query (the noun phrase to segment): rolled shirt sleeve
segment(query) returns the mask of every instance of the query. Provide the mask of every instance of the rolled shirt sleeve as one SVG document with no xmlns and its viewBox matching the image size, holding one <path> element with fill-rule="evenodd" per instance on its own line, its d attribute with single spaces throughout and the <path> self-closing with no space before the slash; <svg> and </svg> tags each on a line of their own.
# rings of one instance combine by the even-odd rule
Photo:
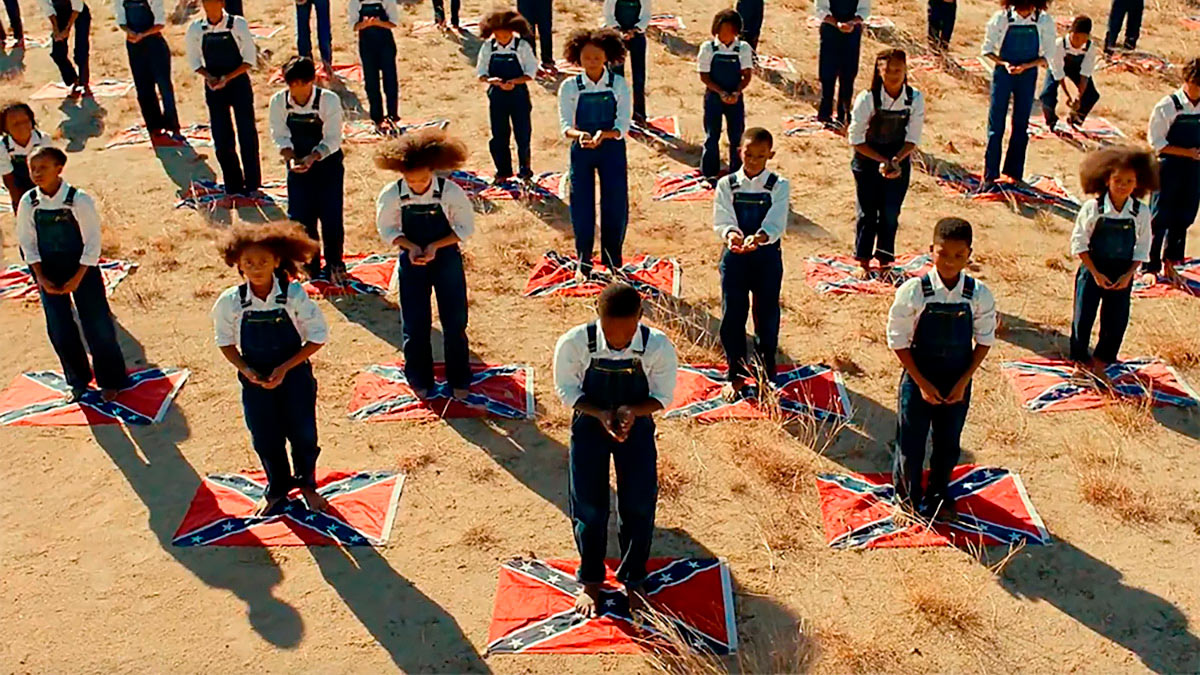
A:
<svg viewBox="0 0 1200 675">
<path fill-rule="evenodd" d="M 579 96 L 579 91 L 575 83 L 575 78 L 567 78 L 560 84 L 558 95 L 560 128 L 563 135 L 574 126 L 574 117 L 577 103 Z"/>
<path fill-rule="evenodd" d="M 9 152 L 2 142 L 0 145 L 0 176 L 7 175 L 13 173 L 14 169 Z"/>
<path fill-rule="evenodd" d="M 907 349 L 911 347 L 919 311 L 923 306 L 917 306 L 917 297 L 920 287 L 920 278 L 914 278 L 908 280 L 897 290 L 894 301 L 889 311 L 886 333 L 888 347 L 893 350 Z"/>
<path fill-rule="evenodd" d="M 522 39 L 519 44 L 517 50 L 518 58 L 524 74 L 528 77 L 535 78 L 539 67 L 539 63 L 533 49 L 532 44 L 529 39 Z"/>
<path fill-rule="evenodd" d="M 1004 11 L 1002 10 L 994 13 L 987 23 L 985 29 L 985 34 L 981 49 L 981 55 L 986 56 L 988 55 L 999 56 L 1000 46 L 1006 32 L 1006 27 Z"/>
<path fill-rule="evenodd" d="M 1057 34 L 1055 22 L 1052 16 L 1047 12 L 1044 11 L 1039 14 L 1037 22 L 1039 37 L 1039 49 L 1040 55 L 1044 57 L 1048 63 L 1052 62 L 1058 50 Z M 1061 70 L 1055 78 L 1062 76 Z"/>
<path fill-rule="evenodd" d="M 856 16 L 864 20 L 870 16 L 871 8 L 871 0 L 859 0 L 856 11 Z"/>
<path fill-rule="evenodd" d="M 125 27 L 127 20 L 123 0 L 113 0 L 113 11 L 116 22 L 119 27 Z"/>
<path fill-rule="evenodd" d="M 269 105 L 268 114 L 270 134 L 275 145 L 280 149 L 292 149 L 293 145 L 291 137 L 291 132 L 287 124 L 286 100 L 288 95 L 288 89 L 282 89 L 272 96 Z"/>
<path fill-rule="evenodd" d="M 772 202 L 761 226 L 761 231 L 768 235 L 768 244 L 773 244 L 779 241 L 786 230 L 789 213 L 790 187 L 788 180 L 782 177 L 778 177 L 777 181 L 771 192 Z"/>
<path fill-rule="evenodd" d="M 253 35 L 250 31 L 247 21 L 242 16 L 235 16 L 232 28 L 232 30 L 238 43 L 243 62 L 251 66 L 255 65 L 257 61 L 257 51 Z"/>
<path fill-rule="evenodd" d="M 577 327 L 562 335 L 557 342 L 555 347 L 553 369 L 556 394 L 565 406 L 573 408 L 582 397 L 584 377 L 590 361 L 586 343 L 582 344 L 578 337 L 578 333 L 583 328 Z"/>
<path fill-rule="evenodd" d="M 299 282 L 291 282 L 288 290 L 289 302 L 296 322 L 300 329 L 301 336 L 306 344 L 326 344 L 329 336 L 329 325 L 320 307 L 308 294 Z"/>
<path fill-rule="evenodd" d="M 753 49 L 748 42 L 738 40 L 738 45 L 740 66 L 742 71 L 753 70 L 754 66 L 754 54 Z"/>
<path fill-rule="evenodd" d="M 733 206 L 731 180 L 731 176 L 727 175 L 718 180 L 716 187 L 713 202 L 713 229 L 723 242 L 730 231 L 738 229 L 739 225 Z"/>
<path fill-rule="evenodd" d="M 1094 199 L 1088 199 L 1081 206 L 1075 220 L 1070 239 L 1070 252 L 1072 256 L 1077 256 L 1089 250 L 1091 237 L 1098 217 L 1098 201 Z"/>
<path fill-rule="evenodd" d="M 1152 111 L 1148 125 L 1147 138 L 1148 142 L 1156 152 L 1160 152 L 1168 145 L 1166 137 L 1173 122 L 1176 112 L 1170 94 L 1161 100 Z"/>
<path fill-rule="evenodd" d="M 1065 77 L 1064 72 L 1065 64 L 1064 62 L 1067 52 L 1066 48 L 1059 44 L 1060 48 L 1055 50 L 1053 56 L 1047 57 L 1048 66 L 1050 77 L 1056 81 L 1061 81 Z M 1065 42 L 1069 40 L 1069 36 L 1061 39 Z"/>
<path fill-rule="evenodd" d="M 651 17 L 651 4 L 652 0 L 641 0 L 640 7 L 640 16 L 636 29 L 643 32 L 648 30 Z"/>
<path fill-rule="evenodd" d="M 236 286 L 224 292 L 215 302 L 210 314 L 213 323 L 215 344 L 220 348 L 237 345 L 238 314 L 237 309 L 237 288 Z"/>
<path fill-rule="evenodd" d="M 818 20 L 823 22 L 827 17 L 831 16 L 830 4 L 830 0 L 815 0 L 814 11 L 814 15 Z"/>
<path fill-rule="evenodd" d="M 342 122 L 343 114 L 340 100 L 337 94 L 331 90 L 325 89 L 317 89 L 320 95 L 318 107 L 323 126 L 323 135 L 321 143 L 315 148 L 322 159 L 337 153 L 341 149 L 342 137 Z"/>
<path fill-rule="evenodd" d="M 1135 218 L 1135 225 L 1136 239 L 1134 251 L 1134 260 L 1138 262 L 1148 262 L 1150 257 L 1150 250 L 1152 242 L 1152 221 L 1151 212 L 1147 204 L 1140 202 L 1138 212 Z"/>
<path fill-rule="evenodd" d="M 490 59 L 492 52 L 491 39 L 487 39 L 482 41 L 477 55 L 476 70 L 477 77 L 483 78 L 487 76 L 490 68 Z"/>
<path fill-rule="evenodd" d="M 376 226 L 381 239 L 385 245 L 392 247 L 396 246 L 396 241 L 402 236 L 400 196 L 398 182 L 394 181 L 383 188 L 377 199 L 376 206 Z"/>
<path fill-rule="evenodd" d="M 850 145 L 854 146 L 866 143 L 866 137 L 870 119 L 874 111 L 874 101 L 869 89 L 859 93 L 852 106 L 850 124 L 847 131 L 847 140 Z"/>
<path fill-rule="evenodd" d="M 668 338 L 662 332 L 652 332 L 650 340 L 654 345 L 654 349 L 650 349 L 648 344 L 646 353 L 642 359 L 646 373 L 651 397 L 660 402 L 664 408 L 668 407 L 673 403 L 677 377 L 678 361 L 675 348 Z"/>
<path fill-rule="evenodd" d="M 707 73 L 711 72 L 711 65 L 714 53 L 713 40 L 706 40 L 700 46 L 697 57 L 697 72 L 702 73 Z"/>
<path fill-rule="evenodd" d="M 361 8 L 361 0 L 348 0 L 346 14 L 349 27 L 352 32 L 354 31 L 360 20 Z"/>
<path fill-rule="evenodd" d="M 188 65 L 192 71 L 196 71 L 200 70 L 204 67 L 202 50 L 203 32 L 203 26 L 202 24 L 205 19 L 201 19 L 192 23 L 187 30 L 185 37 L 186 56 Z"/>
<path fill-rule="evenodd" d="M 919 146 L 922 137 L 925 118 L 925 100 L 923 94 L 919 91 L 914 89 L 913 103 L 910 109 L 910 117 L 908 122 L 905 141 Z"/>
<path fill-rule="evenodd" d="M 620 134 L 620 138 L 624 139 L 628 136 L 632 121 L 632 96 L 627 82 L 624 77 L 614 77 L 613 82 L 613 88 L 617 103 L 616 129 Z"/>
<path fill-rule="evenodd" d="M 37 235 L 34 218 L 34 208 L 31 201 L 32 189 L 19 200 L 16 216 L 15 231 L 22 257 L 25 262 L 30 264 L 41 262 Z"/>
<path fill-rule="evenodd" d="M 442 205 L 452 229 L 461 241 L 465 242 L 474 232 L 474 213 L 471 203 L 464 190 L 456 183 L 447 178 L 442 195 Z"/>
<path fill-rule="evenodd" d="M 73 212 L 78 223 L 83 241 L 84 248 L 80 260 L 80 265 L 87 266 L 98 266 L 101 249 L 101 231 L 100 218 L 93 199 L 89 194 L 79 191 L 76 195 L 73 207 Z"/>
<path fill-rule="evenodd" d="M 996 305 L 993 294 L 989 288 L 981 283 L 977 283 L 977 292 L 972 302 L 974 334 L 976 345 L 990 347 L 995 344 L 995 333 L 997 322 L 997 316 Z"/>
<path fill-rule="evenodd" d="M 1088 46 L 1080 66 L 1080 73 L 1082 77 L 1092 78 L 1094 74 L 1097 59 L 1098 49 L 1093 39 Z"/>
</svg>

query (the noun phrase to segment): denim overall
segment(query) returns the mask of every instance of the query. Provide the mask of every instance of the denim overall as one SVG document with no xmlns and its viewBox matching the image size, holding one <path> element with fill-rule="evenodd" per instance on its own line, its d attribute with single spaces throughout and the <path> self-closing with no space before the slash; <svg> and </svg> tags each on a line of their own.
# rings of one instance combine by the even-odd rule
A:
<svg viewBox="0 0 1200 675">
<path fill-rule="evenodd" d="M 67 39 L 51 42 L 51 57 L 59 71 L 63 83 L 68 86 L 87 85 L 90 80 L 90 68 L 89 63 L 91 16 L 89 7 L 85 3 L 71 29 L 71 34 Z M 50 4 L 53 10 L 56 24 L 60 29 L 66 26 L 73 11 L 71 0 L 52 0 Z M 73 41 L 73 60 L 68 55 L 68 40 Z"/>
<path fill-rule="evenodd" d="M 532 177 L 531 162 L 531 100 L 528 85 L 521 83 L 508 92 L 495 86 L 488 87 L 489 113 L 492 133 L 489 148 L 496 170 L 497 180 L 513 176 L 509 137 L 513 137 L 516 143 L 521 177 Z M 493 37 L 491 44 L 492 51 L 488 65 L 488 76 L 510 82 L 525 76 L 518 54 L 521 43 L 521 36 L 513 36 L 510 51 L 498 52 L 499 44 Z"/>
<path fill-rule="evenodd" d="M 702 150 L 701 169 L 704 176 L 715 178 L 720 171 L 720 158 L 719 145 L 723 121 L 727 126 L 727 138 L 729 145 L 729 172 L 735 172 L 741 167 L 740 144 L 745 127 L 745 98 L 740 96 L 735 104 L 725 104 L 716 92 L 706 90 L 703 102 L 703 120 L 706 136 Z M 742 68 L 738 49 L 731 51 L 720 51 L 721 43 L 715 38 L 712 42 L 713 54 L 709 75 L 713 83 L 725 93 L 734 93 L 738 91 L 742 80 Z M 735 41 L 734 48 L 740 44 Z"/>
<path fill-rule="evenodd" d="M 880 172 L 880 163 L 855 152 L 852 161 L 852 171 L 856 187 L 856 215 L 855 258 L 861 260 L 878 259 L 882 265 L 894 262 L 895 239 L 901 210 L 911 179 L 911 159 L 907 157 L 899 164 L 900 176 L 886 179 Z M 883 110 L 882 91 L 872 90 L 874 109 L 869 122 L 866 137 L 867 144 L 882 156 L 891 158 L 905 146 L 914 95 L 912 88 L 906 84 L 903 93 L 904 108 L 900 110 Z"/>
<path fill-rule="evenodd" d="M 641 17 L 642 7 L 642 0 L 616 0 L 614 10 L 617 26 L 621 32 L 634 31 L 633 37 L 624 41 L 631 65 L 632 77 L 633 114 L 638 117 L 646 117 L 645 93 L 647 40 L 645 33 L 636 29 Z M 624 62 L 612 65 L 620 74 L 624 75 Z"/>
<path fill-rule="evenodd" d="M 358 32 L 358 48 L 364 75 L 364 86 L 367 98 L 370 119 L 377 125 L 385 120 L 384 101 L 386 97 L 386 118 L 398 119 L 398 101 L 397 48 L 392 28 L 371 27 Z M 385 21 L 390 20 L 382 3 L 368 1 L 360 5 L 359 22 L 368 18 L 375 18 Z"/>
<path fill-rule="evenodd" d="M 344 231 L 343 209 L 344 159 L 343 151 L 339 151 L 318 160 L 305 172 L 289 171 L 287 175 L 288 195 L 288 217 L 304 226 L 310 238 L 321 242 L 327 269 L 343 265 Z M 324 135 L 324 124 L 319 112 L 322 89 L 314 86 L 309 104 L 310 110 L 303 110 L 291 100 L 290 94 L 284 98 L 287 111 L 286 121 L 296 161 L 306 157 L 322 142 Z M 321 274 L 321 253 L 317 252 L 306 267 L 311 278 Z"/>
<path fill-rule="evenodd" d="M 991 87 L 984 180 L 996 180 L 1002 173 L 1016 180 L 1022 180 L 1028 141 L 1028 122 L 1032 107 L 1037 80 L 1037 68 L 1032 68 L 1018 75 L 1012 75 L 1000 64 L 994 69 Z M 998 57 L 1002 62 L 1017 65 L 1038 60 L 1040 51 L 1040 38 L 1037 22 L 1042 14 L 1035 10 L 1032 24 L 1013 25 L 1016 15 L 1011 8 L 1004 13 L 1008 24 Z M 1010 99 L 1012 103 L 1012 129 L 1002 171 L 1001 162 L 1003 139 Z"/>
<path fill-rule="evenodd" d="M 820 86 L 820 100 L 818 108 L 818 118 L 824 121 L 833 120 L 835 113 L 838 121 L 844 124 L 849 120 L 855 81 L 858 72 L 863 29 L 861 25 L 848 33 L 844 33 L 835 26 L 824 22 L 819 27 L 819 52 L 818 75 Z M 835 21 L 846 22 L 853 20 L 857 13 L 858 0 L 830 0 L 830 14 Z M 835 87 L 837 91 L 835 109 Z"/>
<path fill-rule="evenodd" d="M 1153 219 L 1153 239 L 1148 270 L 1156 272 L 1160 269 L 1162 260 L 1177 262 L 1184 260 L 1187 231 L 1196 217 L 1200 201 L 1200 161 L 1172 155 L 1160 155 L 1160 191 L 1154 195 L 1151 204 Z M 1186 148 L 1200 148 L 1200 113 L 1183 113 L 1183 104 L 1178 91 L 1170 96 L 1178 113 L 1167 133 L 1166 139 L 1168 144 Z"/>
<path fill-rule="evenodd" d="M 581 270 L 588 275 L 591 270 L 596 225 L 595 202 L 596 182 L 598 177 L 600 194 L 600 236 L 601 262 L 612 269 L 623 266 L 622 252 L 628 216 L 628 189 L 626 143 L 622 138 L 605 140 L 597 148 L 584 148 L 578 143 L 573 143 L 570 150 L 570 212 Z M 575 85 L 580 92 L 575 112 L 575 128 L 592 133 L 616 129 L 617 101 L 613 86 L 617 74 L 609 71 L 603 77 L 607 78 L 607 89 L 584 91 L 585 74 L 575 76 Z"/>
<path fill-rule="evenodd" d="M 1090 358 L 1089 345 L 1091 332 L 1098 310 L 1100 315 L 1099 337 L 1094 354 L 1096 358 L 1107 363 L 1116 361 L 1129 320 L 1132 284 L 1123 289 L 1115 290 L 1101 289 L 1085 266 L 1081 264 L 1076 275 L 1074 309 L 1071 337 L 1071 359 L 1085 363 Z M 1133 264 L 1136 241 L 1136 217 L 1143 206 L 1130 196 L 1132 217 L 1104 213 L 1105 198 L 1102 194 L 1098 199 L 1100 213 L 1089 243 L 1089 253 L 1096 270 L 1113 282 L 1128 272 Z"/>
<path fill-rule="evenodd" d="M 216 91 L 205 86 L 205 99 L 209 109 L 215 156 L 221 169 L 227 193 L 238 194 L 253 192 L 261 186 L 261 169 L 252 84 L 248 74 L 244 73 Z M 205 70 L 212 76 L 221 77 L 230 74 L 242 65 L 243 59 L 232 30 L 234 19 L 232 15 L 226 18 L 224 30 L 214 31 L 214 26 L 206 24 L 202 40 L 202 53 Z M 235 138 L 234 125 L 236 121 L 237 134 Z M 240 144 L 240 163 L 237 148 Z"/>
</svg>

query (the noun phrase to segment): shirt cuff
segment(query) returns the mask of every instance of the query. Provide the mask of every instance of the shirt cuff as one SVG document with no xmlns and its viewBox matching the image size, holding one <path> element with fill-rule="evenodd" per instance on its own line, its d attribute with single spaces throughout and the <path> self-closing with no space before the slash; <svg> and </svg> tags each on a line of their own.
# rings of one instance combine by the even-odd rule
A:
<svg viewBox="0 0 1200 675">
<path fill-rule="evenodd" d="M 236 346 L 236 341 L 231 338 L 223 338 L 218 335 L 215 339 L 216 344 L 218 348 L 228 347 L 232 346 Z"/>
<path fill-rule="evenodd" d="M 652 394 L 651 398 L 652 398 L 658 401 L 663 405 L 664 409 L 670 407 L 673 401 L 673 396 L 668 398 L 660 394 Z"/>
<path fill-rule="evenodd" d="M 560 400 L 569 408 L 574 408 L 583 395 L 582 391 L 577 393 L 565 393 L 567 394 L 560 393 Z"/>
<path fill-rule="evenodd" d="M 975 336 L 976 347 L 977 346 L 991 347 L 995 345 L 996 340 L 994 332 L 990 335 L 986 336 Z"/>
<path fill-rule="evenodd" d="M 81 256 L 79 263 L 80 266 L 94 267 L 98 266 L 99 260 L 99 256 L 88 256 L 84 255 L 86 256 Z"/>
<path fill-rule="evenodd" d="M 28 264 L 39 263 L 42 261 L 40 255 L 36 250 L 32 252 L 28 251 L 22 246 L 21 251 L 24 257 L 24 262 Z"/>
</svg>

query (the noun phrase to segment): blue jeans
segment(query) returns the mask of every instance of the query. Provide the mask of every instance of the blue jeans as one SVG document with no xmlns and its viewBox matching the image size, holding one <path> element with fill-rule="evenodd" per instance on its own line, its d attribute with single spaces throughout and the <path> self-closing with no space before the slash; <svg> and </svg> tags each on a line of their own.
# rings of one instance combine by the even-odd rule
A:
<svg viewBox="0 0 1200 675">
<path fill-rule="evenodd" d="M 511 91 L 504 91 L 495 87 L 488 88 L 490 126 L 492 135 L 489 144 L 489 150 L 495 166 L 497 179 L 513 176 L 512 157 L 510 147 L 510 136 L 515 140 L 520 173 L 523 177 L 532 176 L 531 163 L 531 138 L 532 130 L 530 93 L 527 85 L 519 85 Z"/>
<path fill-rule="evenodd" d="M 1085 266 L 1081 265 L 1076 274 L 1070 350 L 1071 359 L 1080 362 L 1088 360 L 1090 355 L 1089 346 L 1092 328 L 1099 309 L 1100 321 L 1099 336 L 1094 354 L 1097 359 L 1107 363 L 1116 361 L 1129 322 L 1132 285 L 1120 290 L 1101 289 Z"/>
<path fill-rule="evenodd" d="M 895 258 L 895 239 L 902 206 L 909 186 L 911 174 L 911 161 L 906 160 L 901 165 L 901 176 L 891 179 L 882 177 L 875 163 L 867 162 L 863 164 L 875 164 L 875 168 L 863 165 L 864 170 L 852 170 L 856 187 L 856 206 L 857 216 L 855 238 L 855 258 L 859 260 L 877 259 L 883 264 L 891 264 Z"/>
<path fill-rule="evenodd" d="M 435 21 L 441 23 L 445 23 L 445 12 L 443 0 L 432 0 Z M 459 26 L 460 0 L 450 0 L 450 5 L 451 13 L 450 24 L 454 26 Z"/>
<path fill-rule="evenodd" d="M 397 49 L 394 37 L 390 30 L 372 28 L 359 32 L 359 53 L 364 75 L 364 86 L 368 100 L 369 116 L 376 125 L 385 119 L 384 100 L 386 97 L 386 116 L 391 119 L 398 119 L 399 95 L 397 69 Z"/>
<path fill-rule="evenodd" d="M 159 129 L 175 131 L 180 129 L 171 74 L 171 56 L 169 47 L 163 35 L 153 35 L 135 43 L 125 42 L 130 62 L 132 78 L 135 85 L 138 103 L 146 128 L 153 130 Z"/>
<path fill-rule="evenodd" d="M 761 32 L 764 16 L 764 0 L 737 0 L 735 8 L 742 19 L 743 25 L 740 38 L 750 44 L 753 49 L 757 51 L 757 47 Z"/>
<path fill-rule="evenodd" d="M 537 42 L 531 41 L 535 56 L 541 51 L 541 63 L 545 65 L 552 65 L 555 61 L 553 50 L 553 0 L 517 0 L 517 11 L 529 22 L 537 38 Z"/>
<path fill-rule="evenodd" d="M 616 442 L 596 418 L 576 413 L 572 421 L 569 457 L 569 503 L 576 544 L 581 559 L 576 578 L 582 583 L 600 583 L 604 581 L 609 511 L 609 470 L 610 456 L 615 469 L 620 563 L 616 575 L 618 580 L 632 587 L 638 586 L 647 576 L 646 566 L 653 536 L 657 494 L 657 451 L 654 437 L 655 425 L 651 418 L 641 417 L 636 420 L 625 443 Z"/>
<path fill-rule="evenodd" d="M 67 384 L 73 388 L 86 388 L 93 379 L 93 372 L 80 335 L 81 329 L 93 358 L 97 385 L 103 389 L 119 389 L 125 387 L 128 380 L 124 358 L 117 339 L 101 272 L 98 267 L 89 267 L 77 289 L 70 295 L 48 295 L 39 289 L 40 300 L 45 316 L 49 338 L 62 366 Z M 73 309 L 78 312 L 79 324 L 75 319 Z"/>
<path fill-rule="evenodd" d="M 950 44 L 956 19 L 957 1 L 937 0 L 928 0 L 927 14 L 928 26 L 928 41 L 930 49 L 937 51 L 945 51 Z"/>
<path fill-rule="evenodd" d="M 833 119 L 835 111 L 835 87 L 837 91 L 836 98 L 836 117 L 839 122 L 849 123 L 855 81 L 859 66 L 862 28 L 858 27 L 850 33 L 843 33 L 834 26 L 822 22 L 819 31 L 820 40 L 819 49 L 818 75 L 820 86 L 820 101 L 818 109 L 818 118 L 827 121 Z"/>
<path fill-rule="evenodd" d="M 59 70 L 63 83 L 69 86 L 79 85 L 88 85 L 90 80 L 90 69 L 89 65 L 91 14 L 86 4 L 72 25 L 71 32 L 67 39 L 53 42 L 51 48 L 51 58 Z M 74 66 L 68 55 L 68 40 L 73 41 L 73 56 Z M 58 25 L 64 25 L 67 17 L 58 16 Z"/>
<path fill-rule="evenodd" d="M 906 501 L 914 507 L 921 506 L 923 493 L 928 495 L 927 503 L 936 504 L 947 496 L 947 488 L 951 472 L 959 460 L 961 453 L 960 439 L 969 408 L 971 388 L 969 384 L 963 401 L 952 405 L 933 405 L 924 400 L 914 380 L 904 371 L 899 386 L 897 448 L 893 464 L 893 480 L 898 500 Z M 927 439 L 932 435 L 932 452 L 930 456 L 930 473 L 927 486 L 921 486 Z"/>
<path fill-rule="evenodd" d="M 312 11 L 315 5 L 319 52 L 322 61 L 332 63 L 332 40 L 330 10 L 330 0 L 306 0 L 295 5 L 297 22 L 297 46 L 299 55 L 312 58 L 312 32 L 310 22 Z"/>
<path fill-rule="evenodd" d="M 628 184 L 626 147 L 625 140 L 610 140 L 603 141 L 598 148 L 584 149 L 577 143 L 572 143 L 570 151 L 570 213 L 581 270 L 590 274 L 596 227 L 596 180 L 598 175 L 600 195 L 600 250 L 602 263 L 614 269 L 623 266 L 622 253 L 628 218 Z"/>
<path fill-rule="evenodd" d="M 205 99 L 209 112 L 214 148 L 214 154 L 221 169 L 227 193 L 236 194 L 253 192 L 261 187 L 261 170 L 253 91 L 249 75 L 243 75 L 231 80 L 223 89 L 213 90 L 205 87 Z M 236 121 L 237 132 L 235 137 L 234 126 Z M 239 163 L 239 145 L 241 162 Z"/>
<path fill-rule="evenodd" d="M 1151 197 L 1152 227 L 1152 241 L 1149 261 L 1143 265 L 1145 270 L 1156 273 L 1160 271 L 1163 259 L 1173 263 L 1184 261 L 1187 232 L 1200 210 L 1200 161 L 1172 156 L 1162 156 L 1160 160 L 1160 190 Z"/>
<path fill-rule="evenodd" d="M 988 119 L 984 179 L 995 180 L 1002 173 L 1016 180 L 1022 180 L 1028 142 L 1028 123 L 1032 108 L 1037 80 L 1037 69 L 1033 68 L 1015 76 L 1010 74 L 1002 67 L 996 67 L 993 74 Z M 1010 98 L 1012 102 L 1012 129 L 1002 172 L 1001 157 Z"/>
<path fill-rule="evenodd" d="M 405 376 L 413 388 L 430 389 L 434 383 L 434 367 L 431 341 L 432 323 L 431 294 L 435 294 L 443 336 L 443 349 L 447 382 L 454 389 L 468 388 L 471 381 L 470 356 L 466 330 L 468 320 L 467 291 L 461 251 L 455 246 L 439 249 L 433 261 L 423 265 L 412 265 L 406 251 L 400 253 L 398 275 L 402 325 L 402 347 L 405 361 L 404 368 Z"/>
<path fill-rule="evenodd" d="M 726 131 L 729 145 L 729 172 L 735 172 L 741 167 L 740 144 L 745 128 L 745 105 L 744 96 L 739 98 L 737 102 L 731 105 L 725 104 L 715 92 L 706 91 L 703 103 L 703 124 L 706 136 L 703 146 L 701 160 L 701 171 L 704 176 L 715 177 L 719 174 L 721 164 L 719 147 L 723 120 L 727 127 Z"/>
<path fill-rule="evenodd" d="M 1112 0 L 1105 39 L 1105 49 L 1110 51 L 1116 46 L 1123 23 L 1125 28 L 1125 37 L 1123 45 L 1126 49 L 1135 49 L 1139 37 L 1144 8 L 1144 0 Z"/>
<path fill-rule="evenodd" d="M 19 0 L 4 0 L 4 4 L 10 25 L 9 27 L 12 33 L 13 40 L 20 40 L 24 35 L 21 13 L 20 9 Z"/>
<path fill-rule="evenodd" d="M 306 362 L 290 370 L 280 385 L 270 390 L 249 383 L 239 375 L 242 386 L 242 401 L 246 425 L 251 435 L 253 446 L 261 461 L 268 480 L 267 497 L 272 498 L 284 497 L 295 486 L 316 488 L 315 469 L 320 450 L 317 434 L 316 411 L 317 386 L 310 363 Z M 287 442 L 291 445 L 291 467 L 288 460 Z"/>
<path fill-rule="evenodd" d="M 776 243 L 748 253 L 734 254 L 726 248 L 719 263 L 722 297 L 722 317 L 720 327 L 720 335 L 727 361 L 730 379 L 753 375 L 746 361 L 746 324 L 752 310 L 754 319 L 755 351 L 768 377 L 774 378 L 780 319 L 780 296 L 783 273 L 781 247 Z"/>
<path fill-rule="evenodd" d="M 288 171 L 287 176 L 288 204 L 288 218 L 304 226 L 310 237 L 322 243 L 326 266 L 339 265 L 343 262 L 344 236 L 343 196 L 344 174 L 344 154 L 340 151 L 318 161 L 306 172 L 299 173 Z M 321 252 L 317 252 L 308 265 L 310 276 L 315 276 L 321 272 Z"/>
<path fill-rule="evenodd" d="M 646 117 L 646 71 L 647 39 L 645 33 L 637 32 L 632 38 L 624 42 L 627 49 L 627 55 L 630 62 L 632 79 L 630 83 L 632 92 L 632 107 L 634 116 Z M 615 65 L 617 73 L 625 76 L 624 61 Z"/>
</svg>

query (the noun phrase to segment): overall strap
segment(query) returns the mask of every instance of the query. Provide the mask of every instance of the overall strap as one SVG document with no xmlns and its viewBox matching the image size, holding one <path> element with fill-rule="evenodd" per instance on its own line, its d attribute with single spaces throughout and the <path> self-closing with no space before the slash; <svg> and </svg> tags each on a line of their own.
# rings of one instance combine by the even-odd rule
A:
<svg viewBox="0 0 1200 675">
<path fill-rule="evenodd" d="M 1132 201 L 1131 211 L 1133 216 L 1138 216 L 1140 209 L 1141 204 L 1139 200 L 1135 198 L 1131 197 Z"/>
<path fill-rule="evenodd" d="M 402 203 L 411 199 L 411 194 L 406 193 L 405 188 L 405 184 L 402 177 L 401 179 L 397 180 L 396 184 L 399 196 L 399 199 Z"/>
<path fill-rule="evenodd" d="M 283 306 L 287 304 L 290 285 L 291 281 L 286 272 L 281 269 L 277 269 L 275 274 L 276 280 L 280 290 L 275 299 L 276 304 Z"/>
<path fill-rule="evenodd" d="M 639 355 L 643 355 L 646 353 L 650 336 L 650 331 L 649 327 L 644 325 L 639 325 L 640 332 L 643 343 L 641 350 L 635 350 L 634 353 Z"/>
<path fill-rule="evenodd" d="M 1176 112 L 1183 112 L 1183 107 L 1182 103 L 1178 97 L 1178 93 L 1173 93 L 1170 97 L 1174 105 Z"/>
<path fill-rule="evenodd" d="M 587 323 L 586 331 L 588 344 L 588 350 L 590 354 L 594 354 L 598 348 L 597 339 L 598 341 L 597 330 L 597 326 L 596 322 Z"/>
<path fill-rule="evenodd" d="M 35 209 L 39 206 L 40 202 L 38 195 L 38 191 L 36 188 L 28 192 L 30 196 L 31 204 Z"/>
<path fill-rule="evenodd" d="M 251 303 L 248 292 L 249 287 L 249 283 L 248 281 L 238 286 L 238 294 L 240 307 L 244 309 L 248 308 Z"/>
<path fill-rule="evenodd" d="M 1006 11 L 1006 24 L 1010 24 L 1015 21 L 1013 9 L 1010 6 Z"/>
<path fill-rule="evenodd" d="M 933 296 L 934 292 L 932 284 L 931 273 L 928 273 L 921 277 L 920 284 L 923 298 L 927 300 Z"/>
<path fill-rule="evenodd" d="M 764 188 L 766 192 L 770 193 L 778 182 L 778 177 L 775 173 L 768 172 L 768 175 L 764 184 Z"/>
<path fill-rule="evenodd" d="M 735 174 L 730 174 L 729 183 L 731 188 L 731 192 L 739 189 L 740 185 Z"/>
<path fill-rule="evenodd" d="M 583 93 L 584 89 L 584 77 L 582 73 L 575 76 L 575 81 L 577 92 Z"/>
<path fill-rule="evenodd" d="M 15 148 L 13 144 L 14 142 L 8 134 L 5 134 L 2 138 L 3 145 L 7 152 L 11 154 L 14 152 Z M 31 135 L 31 141 L 32 139 L 32 133 Z"/>
<path fill-rule="evenodd" d="M 976 287 L 976 283 L 974 278 L 964 274 L 964 279 L 962 296 L 965 300 L 969 301 L 973 299 Z"/>
<path fill-rule="evenodd" d="M 608 74 L 607 87 L 612 88 L 616 74 L 610 69 Z"/>
<path fill-rule="evenodd" d="M 75 199 L 77 192 L 77 188 L 71 186 L 68 190 L 65 197 L 64 205 L 68 207 L 73 207 Z"/>
<path fill-rule="evenodd" d="M 234 22 L 234 15 L 227 15 L 226 27 L 225 25 L 226 30 L 232 31 L 232 29 Z"/>
<path fill-rule="evenodd" d="M 909 85 L 905 83 L 905 91 L 906 95 L 905 100 L 905 105 L 911 108 L 915 96 L 914 89 Z"/>
<path fill-rule="evenodd" d="M 882 109 L 882 85 L 878 88 L 873 87 L 871 90 L 874 108 L 875 111 Z"/>
<path fill-rule="evenodd" d="M 435 187 L 433 194 L 433 198 L 439 202 L 442 198 L 443 193 L 446 183 L 446 178 L 442 177 L 437 177 Z"/>
<path fill-rule="evenodd" d="M 1105 200 L 1107 196 L 1107 193 L 1103 193 L 1097 200 L 1097 209 L 1098 215 L 1102 216 L 1105 211 Z"/>
</svg>

